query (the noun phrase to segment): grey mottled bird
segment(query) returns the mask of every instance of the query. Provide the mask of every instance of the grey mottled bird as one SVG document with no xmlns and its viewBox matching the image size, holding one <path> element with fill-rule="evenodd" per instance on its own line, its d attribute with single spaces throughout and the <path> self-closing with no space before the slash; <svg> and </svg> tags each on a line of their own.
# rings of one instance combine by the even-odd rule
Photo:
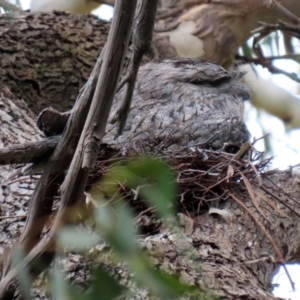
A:
<svg viewBox="0 0 300 300">
<path fill-rule="evenodd" d="M 140 68 L 138 75 L 130 111 L 123 134 L 113 141 L 112 133 L 115 129 L 113 124 L 108 125 L 108 133 L 105 138 L 105 142 L 127 145 L 136 147 L 141 143 L 153 146 L 159 145 L 164 148 L 176 148 L 203 144 L 214 149 L 219 149 L 229 143 L 239 146 L 249 140 L 249 133 L 244 122 L 244 100 L 249 100 L 249 92 L 241 81 L 244 74 L 236 72 L 229 72 L 217 65 L 207 62 L 184 59 L 172 59 L 158 62 L 150 62 Z M 116 96 L 114 107 L 116 107 L 124 92 L 122 89 Z"/>
<path fill-rule="evenodd" d="M 104 142 L 133 147 L 139 150 L 141 145 L 144 149 L 148 145 L 165 149 L 195 146 L 200 144 L 215 149 L 219 149 L 229 144 L 239 146 L 249 140 L 249 133 L 244 122 L 244 105 L 243 101 L 249 99 L 249 92 L 242 83 L 243 73 L 237 72 L 229 72 L 219 66 L 212 63 L 187 59 L 173 59 L 157 62 L 150 62 L 140 68 L 137 79 L 130 112 L 122 135 L 115 139 L 116 124 L 108 124 Z M 52 109 L 48 108 L 40 114 L 37 123 L 38 127 L 49 136 L 61 133 L 67 121 L 69 114 L 62 114 Z M 115 97 L 113 112 L 117 107 L 124 93 L 124 87 Z M 54 115 L 60 117 L 55 119 Z"/>
</svg>

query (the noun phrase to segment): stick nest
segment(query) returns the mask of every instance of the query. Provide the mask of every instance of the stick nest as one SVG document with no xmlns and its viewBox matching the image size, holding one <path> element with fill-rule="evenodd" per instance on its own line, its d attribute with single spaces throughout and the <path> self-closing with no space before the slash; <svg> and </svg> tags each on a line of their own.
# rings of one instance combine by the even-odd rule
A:
<svg viewBox="0 0 300 300">
<path fill-rule="evenodd" d="M 228 199 L 228 193 L 238 186 L 242 178 L 242 173 L 249 181 L 256 177 L 260 180 L 260 175 L 266 168 L 272 159 L 262 159 L 263 153 L 256 151 L 253 147 L 249 147 L 239 158 L 239 154 L 233 154 L 221 151 L 215 151 L 198 148 L 190 148 L 184 149 L 176 153 L 172 152 L 162 151 L 157 152 L 155 156 L 157 159 L 165 161 L 171 168 L 175 174 L 177 184 L 179 188 L 178 201 L 178 211 L 191 215 L 197 215 L 202 213 L 212 206 L 215 207 L 222 201 Z M 95 168 L 90 177 L 89 184 L 89 188 L 100 181 L 101 177 L 109 172 L 113 166 L 137 158 L 137 153 L 131 149 L 126 149 L 126 156 L 123 151 L 119 151 L 108 146 L 105 150 L 105 155 L 101 154 L 101 159 L 99 159 Z M 125 184 L 119 183 L 119 189 L 125 200 L 133 206 L 137 214 L 148 213 L 149 209 L 142 201 L 138 201 L 136 191 L 127 188 Z"/>
</svg>

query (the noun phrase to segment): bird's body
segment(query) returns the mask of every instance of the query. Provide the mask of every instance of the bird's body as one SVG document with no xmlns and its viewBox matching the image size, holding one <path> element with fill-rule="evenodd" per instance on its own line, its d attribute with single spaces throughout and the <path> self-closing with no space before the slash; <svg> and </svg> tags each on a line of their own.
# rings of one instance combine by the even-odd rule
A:
<svg viewBox="0 0 300 300">
<path fill-rule="evenodd" d="M 30 7 L 31 11 L 44 12 L 50 12 L 54 10 L 62 11 L 66 11 L 74 13 L 83 14 L 89 13 L 93 10 L 100 6 L 100 3 L 97 2 L 92 0 L 31 0 Z"/>
<path fill-rule="evenodd" d="M 208 141 L 208 145 L 215 149 L 221 148 L 227 143 L 241 144 L 249 140 L 249 133 L 244 122 L 244 105 L 243 101 L 249 99 L 249 92 L 240 81 L 244 74 L 239 73 L 230 73 L 221 67 L 211 63 L 186 59 L 174 59 L 158 62 L 150 62 L 140 68 L 132 100 L 131 108 L 123 134 L 116 139 L 117 144 L 135 145 L 141 142 L 153 146 L 161 144 L 164 148 L 184 146 L 191 146 Z M 115 108 L 124 92 L 124 88 L 116 95 Z M 113 125 L 109 125 L 107 131 L 113 130 Z M 112 134 L 108 134 L 106 138 L 111 141 Z"/>
</svg>

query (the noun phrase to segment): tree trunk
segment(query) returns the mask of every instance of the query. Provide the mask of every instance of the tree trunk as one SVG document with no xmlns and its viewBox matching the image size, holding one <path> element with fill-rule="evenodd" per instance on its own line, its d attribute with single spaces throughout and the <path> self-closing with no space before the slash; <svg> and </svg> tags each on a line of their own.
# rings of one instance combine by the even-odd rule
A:
<svg viewBox="0 0 300 300">
<path fill-rule="evenodd" d="M 28 176 L 20 180 L 16 180 L 16 182 L 6 186 L 6 185 L 1 184 L 0 198 L 1 204 L 1 220 L 0 225 L 1 239 L 0 248 L 2 253 L 7 253 L 7 247 L 11 247 L 16 243 L 16 239 L 20 234 L 24 226 L 24 217 L 25 219 L 29 200 L 34 188 L 37 176 L 33 177 Z M 28 108 L 25 102 L 14 96 L 7 87 L 1 84 L 0 89 L 1 117 L 1 148 L 11 145 L 37 141 L 41 139 L 42 135 L 36 127 L 35 124 L 35 116 Z M 1 182 L 14 171 L 17 166 L 0 166 L 0 178 Z"/>
<path fill-rule="evenodd" d="M 1 40 L 0 51 L 1 55 L 0 62 L 1 67 L 0 72 L 1 83 L 9 87 L 16 96 L 25 100 L 31 110 L 36 114 L 49 105 L 64 112 L 72 107 L 80 89 L 85 83 L 106 41 L 110 24 L 91 15 L 72 15 L 62 12 L 56 12 L 52 14 L 24 13 L 9 16 L 4 15 L 0 16 L 0 34 Z"/>
<path fill-rule="evenodd" d="M 262 183 L 259 187 L 257 177 L 250 182 L 261 195 L 254 198 L 265 216 L 259 214 L 243 182 L 229 182 L 226 188 L 239 200 L 229 197 L 220 203 L 218 208 L 230 218 L 224 218 L 219 214 L 209 214 L 207 208 L 198 212 L 198 205 L 192 210 L 188 212 L 182 210 L 178 215 L 184 235 L 192 247 L 193 260 L 181 249 L 180 240 L 175 240 L 173 234 L 162 228 L 145 238 L 140 238 L 140 243 L 151 255 L 157 266 L 172 273 L 178 274 L 182 280 L 192 285 L 204 287 L 225 299 L 276 299 L 270 293 L 270 279 L 278 265 L 271 258 L 277 258 L 268 238 L 248 212 L 253 211 L 254 216 L 263 224 L 273 238 L 285 261 L 290 262 L 298 261 L 300 257 L 300 229 L 299 176 L 291 171 L 274 171 L 261 173 Z M 0 92 L 1 110 L 1 142 L 3 146 L 37 140 L 42 137 L 34 125 L 35 116 L 19 98 L 23 98 L 35 114 L 43 107 L 52 105 L 61 110 L 71 108 L 79 90 L 85 82 L 106 39 L 109 25 L 91 16 L 82 17 L 57 12 L 53 14 L 21 14 L 10 19 L 1 16 L 0 22 L 2 42 L 0 46 L 1 82 Z M 29 196 L 33 189 L 35 180 L 28 177 L 1 190 L 1 215 L 6 216 L 26 212 Z M 24 222 L 18 218 L 0 219 L 2 246 L 2 252 L 13 243 L 19 234 Z M 110 263 L 107 259 L 109 250 L 99 250 L 98 262 L 105 264 L 119 276 L 121 282 L 130 286 L 132 282 L 125 267 Z M 73 274 L 77 283 L 85 283 L 86 277 L 80 277 L 80 273 L 69 267 L 70 278 Z M 132 290 L 136 292 L 136 299 L 150 299 L 141 288 L 133 286 Z M 1 167 L 1 179 L 7 176 L 13 169 L 9 167 Z M 267 197 L 276 205 L 273 207 L 263 200 Z M 74 257 L 69 253 L 69 258 L 74 267 Z M 238 200 L 244 204 L 247 210 L 238 204 Z M 12 95 L 7 86 L 13 91 Z"/>
</svg>

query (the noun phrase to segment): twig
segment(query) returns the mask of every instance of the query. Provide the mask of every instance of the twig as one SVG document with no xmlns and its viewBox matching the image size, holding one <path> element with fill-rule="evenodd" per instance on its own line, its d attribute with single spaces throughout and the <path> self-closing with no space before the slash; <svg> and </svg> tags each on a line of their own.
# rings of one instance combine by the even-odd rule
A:
<svg viewBox="0 0 300 300">
<path fill-rule="evenodd" d="M 246 176 L 245 176 L 240 172 L 239 172 L 244 182 L 245 186 L 246 187 L 251 200 L 252 200 L 252 202 L 255 207 L 260 214 L 261 215 L 262 215 L 264 219 L 268 221 L 272 224 L 272 223 L 267 217 L 261 209 L 258 204 L 257 199 L 255 196 L 254 190 L 253 189 L 249 181 Z"/>
<path fill-rule="evenodd" d="M 84 155 L 79 155 L 77 160 L 78 162 L 82 160 L 82 168 L 86 170 L 85 172 L 87 177 L 89 170 L 93 168 L 101 141 L 104 135 L 106 124 L 116 89 L 118 80 L 121 73 L 123 59 L 126 52 L 129 40 L 129 36 L 131 31 L 131 22 L 132 24 L 131 13 L 127 16 L 119 15 L 119 27 L 112 27 L 108 39 L 107 45 L 113 47 L 114 41 L 123 38 L 122 43 L 118 42 L 120 49 L 115 49 L 113 48 L 105 53 L 105 57 L 103 67 L 100 75 L 90 111 L 77 149 L 78 154 L 79 154 L 82 146 L 84 150 Z M 134 11 L 136 5 L 136 1 L 132 1 L 131 5 L 126 8 Z M 75 160 L 72 161 L 75 165 Z"/>
<path fill-rule="evenodd" d="M 257 219 L 252 211 L 241 201 L 233 194 L 232 193 L 228 193 L 230 197 L 236 201 L 250 216 L 256 224 L 260 227 L 262 231 L 266 236 L 275 251 L 277 258 L 277 262 L 281 263 L 282 265 L 284 262 L 284 261 L 283 257 L 274 240 L 263 224 Z"/>
<path fill-rule="evenodd" d="M 150 207 L 146 209 L 139 213 L 133 220 L 134 222 L 137 221 L 138 221 L 138 219 L 147 213 L 151 212 L 152 213 L 156 212 L 157 208 L 156 210 L 154 207 Z"/>
<path fill-rule="evenodd" d="M 19 218 L 17 219 L 21 218 L 22 219 L 27 217 L 27 214 L 23 214 L 21 215 L 16 215 L 4 216 L 0 216 L 0 220 L 10 219 L 15 218 Z"/>
<path fill-rule="evenodd" d="M 125 91 L 122 96 L 120 103 L 115 113 L 115 118 L 117 122 L 117 135 L 121 134 L 124 128 L 128 114 L 130 110 L 131 100 L 138 71 L 143 55 L 151 51 L 151 46 L 152 34 L 155 21 L 156 12 L 159 0 L 143 0 L 139 10 L 136 15 L 134 30 L 133 29 L 134 34 L 132 40 L 133 46 L 133 50 L 129 66 L 127 73 L 122 81 L 118 86 L 118 90 L 123 86 L 125 86 Z"/>
<path fill-rule="evenodd" d="M 271 73 L 276 74 L 282 74 L 288 77 L 295 82 L 300 83 L 300 79 L 296 73 L 290 73 L 276 67 L 271 62 L 276 59 L 282 59 L 289 58 L 299 63 L 299 56 L 294 55 L 276 56 L 268 57 L 264 57 L 262 49 L 259 43 L 260 41 L 274 31 L 280 30 L 286 33 L 290 36 L 294 36 L 300 39 L 300 19 L 291 12 L 289 11 L 279 3 L 276 0 L 271 1 L 271 6 L 277 10 L 281 16 L 292 24 L 287 23 L 279 20 L 277 24 L 268 24 L 263 22 L 259 22 L 261 27 L 251 32 L 254 34 L 259 32 L 259 35 L 254 37 L 253 42 L 253 49 L 258 58 L 244 57 L 239 56 L 246 61 L 261 65 L 267 68 Z"/>
<path fill-rule="evenodd" d="M 57 145 L 60 138 L 59 136 L 55 136 L 38 142 L 27 143 L 19 145 L 13 145 L 6 148 L 0 149 L 0 165 L 15 164 L 23 164 L 36 162 L 46 157 L 49 157 L 54 150 Z"/>
<path fill-rule="evenodd" d="M 295 15 L 279 3 L 278 1 L 274 0 L 273 0 L 271 4 L 271 6 L 272 6 L 279 12 L 289 21 L 294 24 L 299 25 L 300 25 L 300 19 Z"/>
<path fill-rule="evenodd" d="M 259 45 L 255 45 L 256 53 L 260 52 L 259 56 L 261 56 L 260 58 L 246 57 L 238 55 L 235 57 L 238 59 L 242 59 L 246 62 L 251 63 L 249 62 L 256 64 L 256 65 L 260 65 L 268 69 L 270 73 L 275 74 L 282 74 L 288 77 L 292 80 L 298 83 L 300 83 L 300 78 L 298 77 L 296 73 L 290 73 L 278 68 L 273 65 L 271 60 L 268 60 L 263 57 L 260 46 Z M 256 49 L 260 49 L 261 50 L 258 50 Z"/>
<path fill-rule="evenodd" d="M 270 61 L 277 60 L 290 59 L 296 61 L 294 62 L 299 62 L 300 58 L 300 55 L 298 54 L 287 54 L 283 55 L 275 56 L 270 56 L 264 57 L 265 60 Z M 238 59 L 242 59 L 246 61 L 250 58 L 249 57 L 240 55 L 236 55 L 237 60 Z M 253 57 L 254 61 L 248 61 L 250 62 L 254 62 L 255 64 L 255 57 L 254 59 Z"/>
<path fill-rule="evenodd" d="M 269 136 L 269 133 L 267 133 L 262 136 L 258 138 L 255 138 L 254 136 L 253 141 L 251 144 L 251 146 L 254 146 L 255 144 L 256 143 L 260 140 L 264 139 L 265 137 Z"/>
<path fill-rule="evenodd" d="M 264 192 L 270 196 L 274 197 L 277 201 L 278 201 L 284 206 L 294 213 L 300 218 L 300 213 L 299 213 L 284 201 L 282 200 L 278 197 L 270 192 L 265 188 L 264 187 L 260 187 L 260 189 L 264 191 Z M 286 194 L 282 189 L 275 184 L 275 186 L 285 194 Z M 274 184 L 268 177 L 269 176 L 265 176 L 266 179 L 270 181 L 270 182 Z M 293 198 L 292 200 L 294 201 Z"/>
<path fill-rule="evenodd" d="M 247 265 L 256 264 L 262 262 L 267 262 L 276 263 L 276 261 L 274 257 L 272 256 L 266 256 L 268 257 L 263 257 L 258 259 L 246 261 L 244 262 L 243 263 Z"/>
<path fill-rule="evenodd" d="M 92 1 L 107 5 L 112 6 L 114 6 L 116 1 L 117 0 L 94 0 Z"/>
<path fill-rule="evenodd" d="M 292 288 L 293 292 L 295 292 L 295 284 L 292 280 L 291 276 L 287 268 L 286 269 L 286 265 L 287 264 L 283 263 L 281 265 L 284 269 L 290 283 Z"/>
<path fill-rule="evenodd" d="M 72 114 L 68 122 L 67 127 L 54 152 L 46 164 L 45 168 L 34 193 L 31 200 L 27 220 L 22 234 L 20 240 L 23 249 L 30 251 L 35 244 L 30 240 L 31 232 L 35 232 L 39 229 L 41 234 L 43 228 L 43 224 L 41 224 L 40 215 L 44 215 L 44 211 L 46 207 L 52 207 L 52 202 L 48 196 L 47 204 L 44 200 L 46 190 L 49 189 L 48 183 L 53 174 L 55 178 L 57 174 L 68 167 L 70 162 L 84 124 L 93 95 L 102 61 L 103 56 L 102 52 L 89 79 L 85 89 L 81 92 L 77 101 L 72 111 Z M 37 223 L 41 225 L 38 228 L 36 225 Z"/>
<path fill-rule="evenodd" d="M 254 172 L 257 178 L 258 182 L 258 186 L 261 187 L 263 183 L 262 184 L 262 180 L 261 177 L 253 163 L 251 161 L 249 156 L 248 161 L 249 165 L 250 165 Z"/>
</svg>

